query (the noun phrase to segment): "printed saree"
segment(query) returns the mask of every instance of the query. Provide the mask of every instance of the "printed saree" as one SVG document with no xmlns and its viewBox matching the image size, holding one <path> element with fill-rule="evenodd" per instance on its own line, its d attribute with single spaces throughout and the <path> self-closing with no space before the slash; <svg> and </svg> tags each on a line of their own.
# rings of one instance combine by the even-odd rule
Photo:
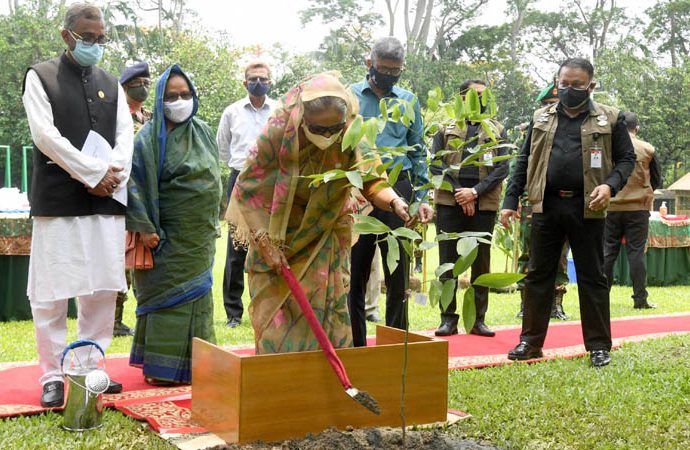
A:
<svg viewBox="0 0 690 450">
<path fill-rule="evenodd" d="M 130 365 L 142 367 L 145 376 L 167 381 L 188 383 L 191 379 L 191 339 L 196 336 L 214 343 L 212 284 L 212 268 L 215 250 L 215 240 L 218 235 L 218 209 L 221 193 L 217 146 L 209 127 L 194 116 L 198 108 L 198 100 L 193 85 L 176 64 L 165 71 L 158 83 L 152 120 L 146 123 L 135 137 L 132 172 L 128 186 L 129 202 L 126 221 L 128 230 L 146 233 L 157 233 L 160 237 L 160 244 L 154 251 L 154 269 L 134 271 L 133 289 L 137 300 L 137 321 L 130 359 Z M 194 94 L 194 110 L 191 118 L 167 132 L 163 111 L 163 97 L 170 74 L 180 74 L 186 78 Z"/>
<path fill-rule="evenodd" d="M 352 213 L 351 187 L 346 179 L 337 180 L 311 187 L 308 175 L 322 173 L 336 168 L 349 169 L 361 158 L 359 151 L 350 150 L 342 151 L 340 141 L 323 151 L 308 142 L 300 143 L 298 131 L 302 121 L 303 102 L 326 96 L 341 97 L 348 105 L 347 117 L 348 123 L 357 115 L 357 101 L 333 72 L 310 77 L 285 95 L 252 149 L 245 167 L 237 179 L 227 216 L 237 242 L 249 242 L 247 262 L 251 302 L 248 308 L 255 334 L 257 353 L 293 352 L 319 349 L 318 343 L 281 275 L 271 270 L 249 241 L 249 233 L 265 233 L 284 253 L 332 344 L 337 348 L 352 346 L 351 326 L 347 306 L 349 280 Z M 364 185 L 367 192 L 377 189 L 382 180 L 375 180 Z"/>
</svg>

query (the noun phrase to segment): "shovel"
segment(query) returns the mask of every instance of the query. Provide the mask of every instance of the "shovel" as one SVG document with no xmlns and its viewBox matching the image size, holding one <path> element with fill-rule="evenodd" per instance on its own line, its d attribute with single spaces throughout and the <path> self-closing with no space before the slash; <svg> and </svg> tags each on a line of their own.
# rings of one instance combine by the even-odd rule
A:
<svg viewBox="0 0 690 450">
<path fill-rule="evenodd" d="M 378 403 L 371 395 L 352 386 L 342 362 L 337 355 L 333 346 L 318 320 L 303 290 L 298 281 L 290 269 L 282 264 L 281 269 L 282 275 L 301 309 L 306 320 L 316 337 L 318 342 L 328 361 L 345 390 L 347 394 L 360 404 L 375 414 L 380 415 L 380 409 Z"/>
</svg>

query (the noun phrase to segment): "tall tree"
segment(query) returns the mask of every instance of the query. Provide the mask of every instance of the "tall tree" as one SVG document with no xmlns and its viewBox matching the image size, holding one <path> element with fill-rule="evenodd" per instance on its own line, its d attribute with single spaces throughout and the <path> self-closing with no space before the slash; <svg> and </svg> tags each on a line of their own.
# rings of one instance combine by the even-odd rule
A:
<svg viewBox="0 0 690 450">
<path fill-rule="evenodd" d="M 690 50 L 690 0 L 665 0 L 646 10 L 650 20 L 649 24 L 645 32 L 645 36 L 651 41 L 659 44 L 659 51 L 670 54 L 672 67 L 677 67 L 681 61 L 679 60 L 687 58 Z"/>
</svg>

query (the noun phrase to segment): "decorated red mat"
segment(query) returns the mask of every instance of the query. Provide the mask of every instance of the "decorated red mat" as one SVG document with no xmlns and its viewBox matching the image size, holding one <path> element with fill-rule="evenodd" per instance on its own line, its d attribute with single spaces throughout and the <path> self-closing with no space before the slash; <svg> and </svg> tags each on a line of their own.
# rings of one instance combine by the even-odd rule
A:
<svg viewBox="0 0 690 450">
<path fill-rule="evenodd" d="M 191 402 L 191 391 L 189 386 L 169 388 L 154 388 L 144 383 L 141 370 L 128 366 L 128 357 L 107 359 L 107 369 L 112 378 L 122 383 L 124 387 L 124 393 L 104 396 L 104 403 L 138 419 L 147 420 L 155 430 L 164 433 L 190 433 L 203 431 L 189 421 L 189 409 Z M 520 327 L 511 327 L 498 330 L 495 337 L 489 338 L 462 334 L 446 338 L 449 342 L 449 370 L 482 367 L 511 363 L 506 357 L 507 352 L 519 342 Z M 32 414 L 46 411 L 40 406 L 39 367 L 35 364 L 11 368 L 0 371 L 0 417 L 8 417 L 23 414 Z M 662 316 L 647 316 L 616 319 L 612 321 L 612 331 L 615 347 L 624 342 L 637 341 L 672 334 L 690 332 L 690 313 Z M 560 357 L 574 357 L 586 354 L 582 341 L 580 322 L 552 323 L 544 347 L 545 359 Z M 250 355 L 253 348 L 246 347 L 232 350 Z M 423 332 L 431 336 L 433 331 Z"/>
</svg>

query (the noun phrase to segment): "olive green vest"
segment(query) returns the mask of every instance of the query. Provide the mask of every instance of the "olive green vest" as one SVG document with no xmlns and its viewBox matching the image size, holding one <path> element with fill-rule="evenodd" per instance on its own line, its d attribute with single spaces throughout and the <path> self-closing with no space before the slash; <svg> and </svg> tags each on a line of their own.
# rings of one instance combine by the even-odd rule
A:
<svg viewBox="0 0 690 450">
<path fill-rule="evenodd" d="M 631 140 L 633 144 L 636 156 L 636 164 L 634 169 L 627 181 L 625 187 L 612 198 L 609 207 L 609 211 L 647 211 L 651 210 L 654 196 L 651 184 L 650 164 L 654 156 L 655 150 L 652 145 L 631 135 Z"/>
<path fill-rule="evenodd" d="M 613 168 L 612 153 L 612 132 L 618 118 L 619 110 L 592 101 L 592 107 L 588 115 L 583 121 L 581 131 L 581 145 L 583 170 L 584 204 L 584 219 L 605 218 L 607 210 L 593 211 L 587 206 L 591 200 L 589 196 L 595 187 L 604 183 Z M 528 198 L 533 207 L 533 212 L 538 213 L 543 212 L 543 202 L 546 183 L 546 175 L 551 151 L 558 123 L 557 103 L 539 109 L 534 113 L 530 152 L 527 171 L 527 188 Z M 596 148 L 602 150 L 601 168 L 591 168 L 591 148 Z"/>
<path fill-rule="evenodd" d="M 462 147 L 455 149 L 448 143 L 455 138 L 465 141 L 467 137 L 467 128 L 461 129 L 452 125 L 444 129 L 444 149 L 452 152 L 443 155 L 442 160 L 446 168 L 455 165 L 459 165 L 462 161 Z M 502 183 L 498 185 L 482 194 L 478 197 L 479 207 L 479 211 L 498 211 L 501 195 Z M 434 203 L 438 204 L 452 206 L 457 205 L 453 193 L 447 190 L 439 189 L 434 190 Z M 476 146 L 480 146 L 492 140 L 481 126 L 479 127 Z M 480 181 L 484 179 L 494 170 L 495 166 L 479 165 L 479 173 Z M 496 120 L 490 119 L 496 130 L 497 139 L 503 133 L 503 126 Z M 498 156 L 496 148 L 492 148 L 485 152 L 493 157 Z"/>
</svg>

